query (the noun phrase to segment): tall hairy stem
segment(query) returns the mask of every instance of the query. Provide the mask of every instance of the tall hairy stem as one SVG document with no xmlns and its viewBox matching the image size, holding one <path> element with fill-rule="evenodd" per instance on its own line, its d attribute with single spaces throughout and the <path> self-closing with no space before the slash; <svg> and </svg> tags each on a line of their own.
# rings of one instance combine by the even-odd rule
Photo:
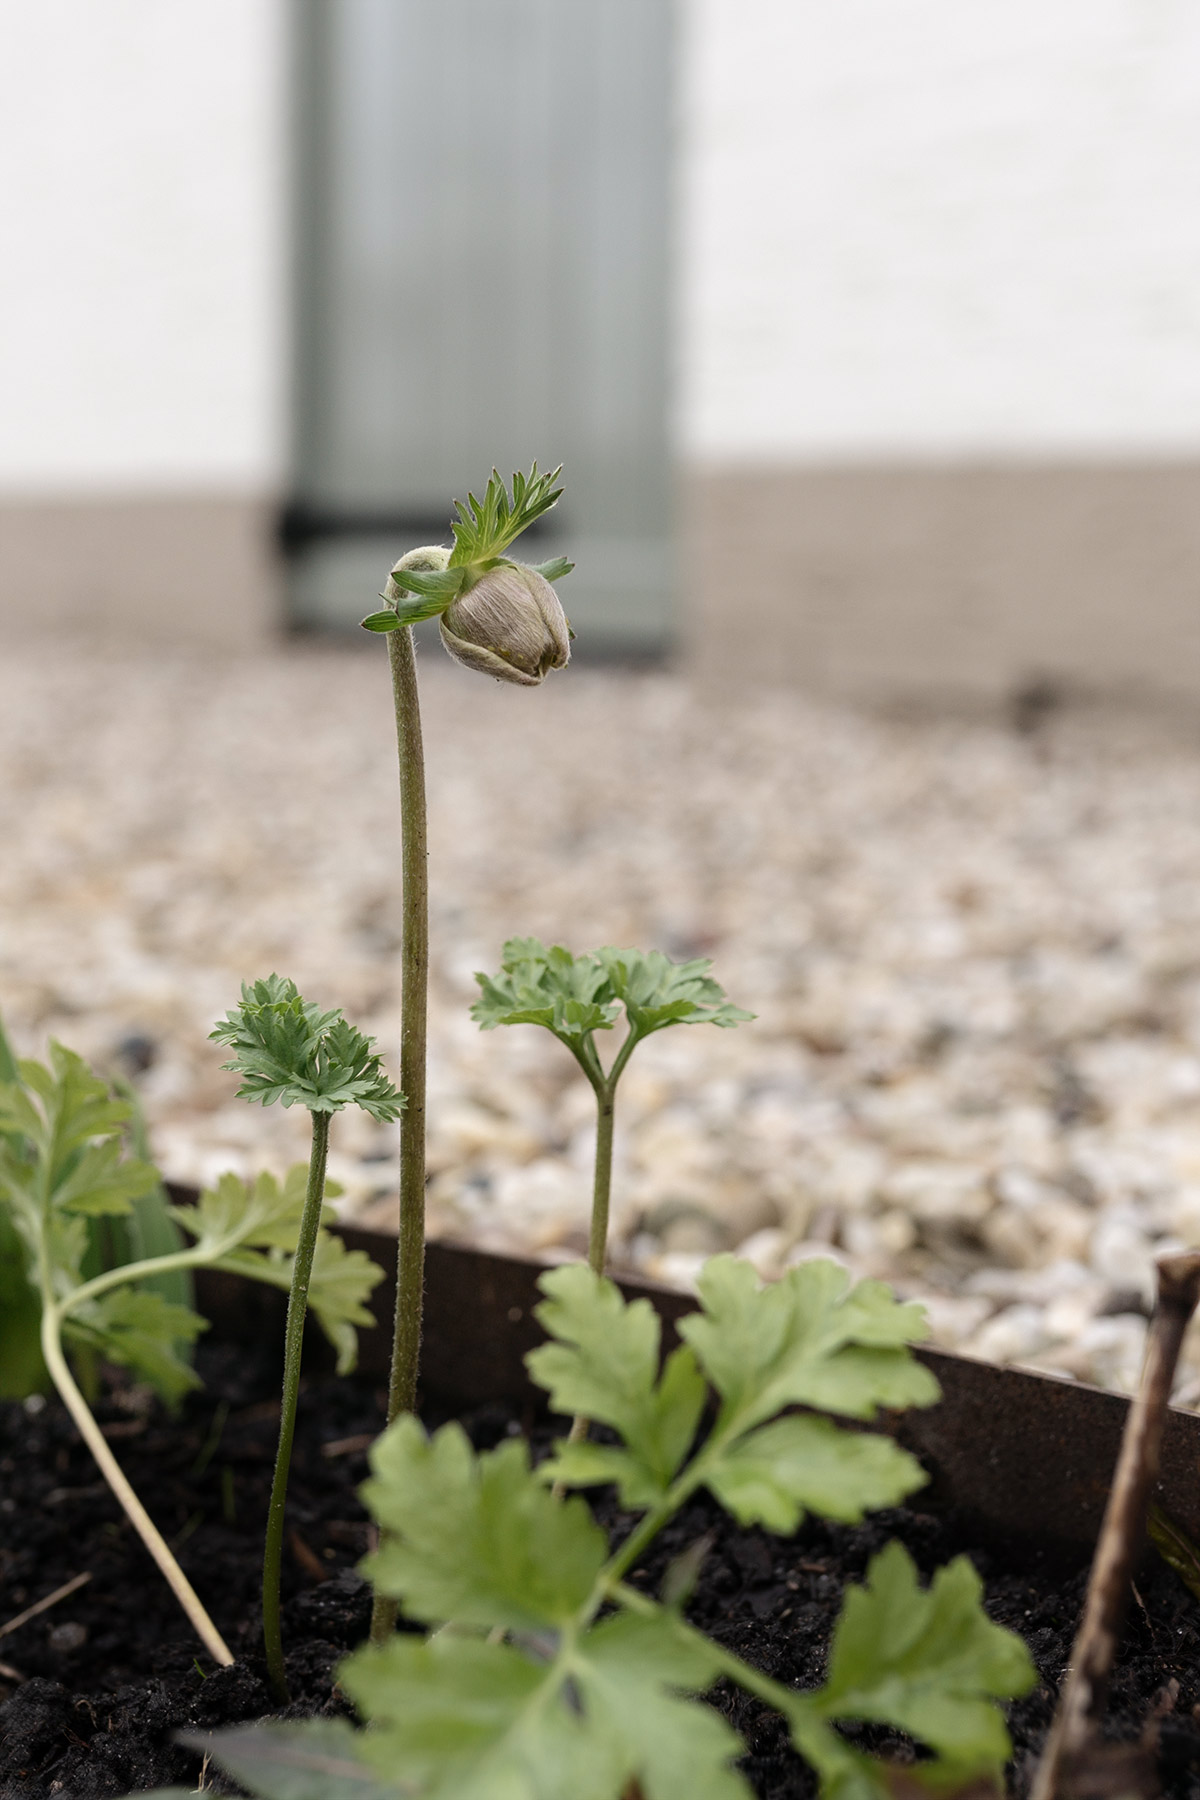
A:
<svg viewBox="0 0 1200 1800">
<path fill-rule="evenodd" d="M 411 627 L 401 627 L 388 635 L 398 753 L 402 840 L 401 1053 L 400 1086 L 407 1100 L 400 1122 L 399 1212 L 395 1325 L 387 1410 L 388 1423 L 415 1406 L 422 1329 L 425 1223 L 426 1048 L 428 993 L 428 861 L 424 762 L 414 644 Z M 377 1595 L 372 1616 L 371 1642 L 384 1643 L 395 1627 L 396 1603 Z"/>
<path fill-rule="evenodd" d="M 262 1604 L 264 1649 L 270 1685 L 277 1701 L 286 1704 L 288 1699 L 280 1623 L 280 1585 L 287 1485 L 291 1458 L 300 1379 L 300 1368 L 307 1300 L 323 1202 L 331 1115 L 325 1112 L 312 1113 L 312 1141 L 306 1195 L 293 1266 L 286 1321 L 279 1440 L 269 1505 L 264 1552 Z"/>
<path fill-rule="evenodd" d="M 171 1588 L 210 1656 L 221 1666 L 231 1665 L 234 1658 L 196 1593 L 122 1471 L 71 1374 L 59 1339 L 61 1318 L 47 1279 L 43 1284 L 41 1347 L 45 1364 L 64 1403 L 103 1476 Z"/>
</svg>

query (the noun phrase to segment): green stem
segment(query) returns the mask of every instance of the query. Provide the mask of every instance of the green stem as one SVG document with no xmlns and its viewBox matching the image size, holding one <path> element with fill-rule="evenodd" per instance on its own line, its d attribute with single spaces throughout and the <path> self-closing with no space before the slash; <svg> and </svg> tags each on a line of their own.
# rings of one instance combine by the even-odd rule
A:
<svg viewBox="0 0 1200 1800">
<path fill-rule="evenodd" d="M 615 1105 L 615 1083 L 611 1079 L 596 1089 L 597 1107 L 597 1126 L 592 1209 L 589 1238 L 588 1263 L 597 1275 L 604 1275 L 607 1251 L 610 1203 Z"/>
<path fill-rule="evenodd" d="M 264 1553 L 262 1606 L 264 1647 L 270 1684 L 276 1700 L 286 1705 L 288 1699 L 280 1624 L 280 1583 L 287 1486 L 300 1380 L 300 1365 L 309 1285 L 321 1218 L 331 1117 L 327 1112 L 312 1113 L 312 1141 L 306 1195 L 294 1259 L 286 1322 L 279 1440 L 269 1505 Z"/>
<path fill-rule="evenodd" d="M 401 1048 L 400 1083 L 406 1102 L 400 1121 L 399 1214 L 395 1324 L 387 1412 L 389 1425 L 401 1412 L 415 1409 L 422 1327 L 424 1272 L 426 1061 L 428 986 L 428 860 L 424 762 L 414 644 L 411 627 L 401 627 L 388 635 L 398 752 L 402 842 Z M 371 1642 L 384 1643 L 395 1629 L 396 1603 L 377 1594 L 372 1616 Z"/>
<path fill-rule="evenodd" d="M 134 1527 L 174 1593 L 209 1654 L 220 1665 L 229 1666 L 235 1660 L 216 1627 L 122 1471 L 73 1378 L 62 1349 L 60 1337 L 61 1313 L 56 1306 L 48 1278 L 42 1284 L 41 1348 L 45 1364 L 64 1403 L 101 1472 Z"/>
</svg>

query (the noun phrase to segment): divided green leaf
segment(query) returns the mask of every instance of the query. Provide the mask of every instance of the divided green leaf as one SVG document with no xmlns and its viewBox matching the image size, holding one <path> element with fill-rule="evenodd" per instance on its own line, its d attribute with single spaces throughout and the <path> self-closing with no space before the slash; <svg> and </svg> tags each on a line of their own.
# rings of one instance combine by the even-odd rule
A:
<svg viewBox="0 0 1200 1800">
<path fill-rule="evenodd" d="M 582 1442 L 558 1444 L 555 1459 L 542 1473 L 573 1487 L 616 1481 L 624 1507 L 645 1508 L 655 1504 L 666 1492 L 691 1447 L 705 1401 L 706 1386 L 690 1349 L 675 1350 L 659 1380 L 661 1326 L 658 1316 L 646 1298 L 626 1304 L 613 1283 L 599 1279 L 585 1264 L 565 1265 L 544 1275 L 538 1283 L 547 1297 L 536 1314 L 553 1341 L 532 1352 L 526 1361 L 533 1379 L 550 1392 L 553 1410 L 567 1416 L 580 1415 L 615 1428 L 624 1440 L 624 1448 Z"/>
<path fill-rule="evenodd" d="M 0 1392 L 15 1397 L 44 1388 L 48 1380 L 40 1345 L 42 1259 L 54 1294 L 64 1298 L 84 1280 L 136 1260 L 149 1244 L 157 1251 L 179 1248 L 155 1171 L 143 1158 L 127 1154 L 134 1103 L 116 1097 L 75 1053 L 53 1043 L 48 1067 L 32 1060 L 15 1062 L 5 1041 L 1 1061 L 12 1079 L 0 1086 Z M 113 1361 L 130 1363 L 170 1402 L 193 1381 L 186 1364 L 191 1328 L 163 1332 L 162 1357 L 152 1352 L 144 1326 L 149 1315 L 143 1310 L 138 1328 L 117 1309 L 97 1311 L 73 1336 Z M 178 1281 L 162 1300 L 175 1299 L 180 1311 L 162 1313 L 161 1321 L 195 1318 L 181 1302 L 189 1298 L 186 1282 Z"/>
<path fill-rule="evenodd" d="M 299 1103 L 312 1112 L 335 1112 L 354 1104 L 382 1123 L 397 1119 L 405 1101 L 386 1077 L 373 1043 L 345 1020 L 339 1009 L 324 1012 L 313 1003 L 305 1002 L 293 982 L 276 975 L 242 986 L 242 1000 L 209 1036 L 233 1048 L 235 1057 L 223 1066 L 243 1076 L 238 1095 L 266 1106 L 278 1100 L 286 1107 Z"/>
<path fill-rule="evenodd" d="M 186 1357 L 191 1345 L 207 1327 L 206 1321 L 192 1310 L 164 1299 L 161 1294 L 136 1286 L 119 1286 L 81 1305 L 64 1319 L 63 1334 L 68 1342 L 94 1349 L 108 1361 L 129 1368 L 141 1379 L 149 1383 L 170 1404 L 176 1403 L 186 1392 L 202 1384 Z"/>
<path fill-rule="evenodd" d="M 494 977 L 476 973 L 482 996 L 471 1009 L 471 1017 L 486 1031 L 503 1024 L 533 1023 L 546 1027 L 579 1057 L 593 1031 L 610 1029 L 620 1010 L 605 971 L 592 956 L 575 957 L 561 946 L 545 947 L 537 938 L 512 938 L 504 945 L 500 972 Z"/>
<path fill-rule="evenodd" d="M 851 1288 L 847 1272 L 824 1258 L 803 1263 L 763 1289 L 750 1265 L 731 1256 L 718 1256 L 705 1265 L 697 1284 L 703 1310 L 681 1320 L 679 1330 L 723 1400 L 718 1429 L 743 1431 L 770 1418 L 787 1406 L 804 1405 L 863 1420 L 874 1419 L 879 1409 L 932 1405 L 940 1393 L 934 1377 L 909 1354 L 908 1346 L 927 1335 L 923 1310 L 916 1304 L 899 1305 L 882 1282 L 862 1282 Z"/>
<path fill-rule="evenodd" d="M 585 1604 L 605 1558 L 605 1539 L 581 1499 L 564 1504 L 554 1499 L 530 1469 L 526 1443 L 514 1440 L 478 1457 L 458 1424 L 446 1425 L 429 1440 L 416 1420 L 407 1416 L 397 1421 L 371 1449 L 372 1476 L 362 1495 L 387 1536 L 366 1566 L 378 1589 L 400 1600 L 409 1616 L 430 1624 L 453 1619 L 461 1624 L 526 1631 L 563 1626 Z"/>
<path fill-rule="evenodd" d="M 172 1208 L 172 1216 L 195 1241 L 201 1262 L 290 1291 L 295 1248 L 308 1185 L 305 1165 L 293 1165 L 282 1184 L 265 1172 L 248 1184 L 230 1172 L 220 1177 L 214 1188 L 202 1192 L 196 1205 Z M 318 1235 L 308 1290 L 308 1304 L 336 1351 L 339 1374 L 353 1369 L 357 1355 L 356 1327 L 374 1323 L 366 1299 L 384 1275 L 364 1251 L 347 1249 L 342 1240 L 323 1228 Z"/>
<path fill-rule="evenodd" d="M 924 1334 L 921 1309 L 899 1307 L 880 1283 L 849 1288 L 844 1272 L 831 1263 L 804 1265 L 773 1287 L 762 1289 L 749 1265 L 721 1257 L 708 1264 L 698 1284 L 703 1308 L 678 1324 L 686 1345 L 674 1352 L 659 1375 L 660 1322 L 647 1299 L 624 1302 L 616 1286 L 582 1265 L 564 1265 L 539 1279 L 547 1299 L 536 1312 L 552 1341 L 530 1353 L 526 1362 L 535 1381 L 549 1390 L 555 1411 L 597 1421 L 619 1432 L 623 1445 L 561 1442 L 544 1475 L 573 1488 L 615 1481 L 623 1506 L 648 1509 L 666 1495 L 692 1447 L 707 1393 L 706 1374 L 725 1400 L 710 1438 L 683 1476 L 694 1485 L 706 1485 L 739 1521 L 791 1533 L 807 1511 L 855 1522 L 871 1509 L 896 1504 L 926 1481 L 917 1460 L 888 1438 L 845 1429 L 829 1419 L 810 1416 L 775 1417 L 784 1407 L 807 1402 L 818 1389 L 846 1402 L 836 1409 L 864 1419 L 905 1392 L 908 1404 L 927 1404 L 937 1397 L 936 1383 L 910 1355 L 907 1342 Z"/>
<path fill-rule="evenodd" d="M 786 1709 L 796 1747 L 820 1771 L 824 1792 L 840 1797 L 885 1792 L 875 1764 L 855 1752 L 831 1729 L 833 1720 L 876 1720 L 900 1727 L 934 1752 L 936 1761 L 919 1765 L 920 1778 L 929 1787 L 964 1785 L 971 1776 L 1000 1775 L 1011 1746 L 998 1701 L 1024 1694 L 1037 1678 L 1026 1649 L 1017 1636 L 990 1622 L 982 1608 L 980 1577 L 964 1556 L 937 1571 L 928 1590 L 921 1588 L 914 1563 L 902 1545 L 894 1542 L 870 1562 L 865 1586 L 849 1588 L 833 1641 L 827 1683 L 813 1694 L 795 1694 Z"/>
<path fill-rule="evenodd" d="M 655 1031 L 678 1023 L 709 1023 L 728 1028 L 755 1016 L 728 1003 L 718 983 L 707 974 L 710 964 L 705 958 L 674 965 L 663 953 L 607 948 L 575 956 L 561 946 L 546 947 L 537 938 L 512 938 L 504 944 L 500 971 L 494 976 L 476 973 L 482 996 L 471 1009 L 471 1016 L 485 1030 L 504 1024 L 534 1023 L 551 1030 L 572 1052 L 592 1079 L 601 1071 L 592 1035 L 596 1030 L 609 1030 L 623 1007 L 630 1032 L 621 1056 L 636 1042 Z"/>
<path fill-rule="evenodd" d="M 720 985 L 708 974 L 711 960 L 700 958 L 675 965 L 662 952 L 604 947 L 593 954 L 606 972 L 612 993 L 623 1004 L 632 1029 L 641 1037 L 670 1025 L 680 1023 L 709 1023 L 725 1029 L 753 1019 L 755 1015 L 728 1002 Z"/>
<path fill-rule="evenodd" d="M 622 1616 L 604 1621 L 540 1658 L 526 1650 L 443 1633 L 425 1642 L 400 1637 L 384 1649 L 361 1651 L 341 1667 L 340 1680 L 372 1724 L 360 1741 L 362 1755 L 405 1790 L 456 1800 L 615 1800 L 636 1780 L 646 1800 L 749 1800 L 749 1786 L 729 1765 L 742 1748 L 736 1735 L 709 1707 L 682 1696 L 709 1687 L 716 1673 L 716 1659 L 701 1639 L 685 1644 L 671 1622 Z"/>
</svg>

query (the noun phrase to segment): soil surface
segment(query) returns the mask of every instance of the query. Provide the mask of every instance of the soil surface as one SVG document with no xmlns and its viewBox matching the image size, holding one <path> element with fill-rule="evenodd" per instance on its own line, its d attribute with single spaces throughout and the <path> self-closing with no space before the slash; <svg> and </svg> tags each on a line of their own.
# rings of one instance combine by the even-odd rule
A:
<svg viewBox="0 0 1200 1800">
<path fill-rule="evenodd" d="M 239 1350 L 204 1349 L 205 1388 L 175 1421 L 132 1391 L 104 1402 L 98 1413 L 124 1466 L 239 1659 L 230 1669 L 213 1669 L 57 1404 L 0 1406 L 0 1626 L 82 1573 L 87 1583 L 0 1639 L 0 1800 L 94 1800 L 197 1779 L 198 1759 L 172 1742 L 178 1729 L 226 1726 L 272 1712 L 259 1649 L 256 1611 L 263 1529 L 275 1442 L 274 1370 Z M 790 1541 L 733 1527 L 712 1503 L 700 1498 L 675 1520 L 635 1578 L 653 1588 L 669 1559 L 707 1533 L 713 1539 L 690 1615 L 696 1624 L 782 1681 L 806 1687 L 819 1681 L 844 1586 L 891 1537 L 901 1538 L 925 1574 L 963 1550 L 985 1578 L 989 1612 L 1025 1637 L 1043 1681 L 1011 1710 L 1014 1791 L 1025 1791 L 1074 1633 L 1086 1572 L 980 1544 L 950 1521 L 905 1508 L 881 1514 L 857 1529 L 810 1522 Z M 289 1502 L 289 1549 L 284 1572 L 284 1623 L 293 1717 L 339 1712 L 331 1671 L 366 1632 L 370 1592 L 354 1569 L 368 1545 L 368 1523 L 355 1493 L 366 1472 L 365 1446 L 382 1421 L 383 1395 L 360 1382 L 322 1378 L 309 1381 L 301 1399 Z M 1157 1558 L 1140 1574 L 1109 1709 L 1112 1736 L 1134 1741 L 1157 1712 L 1163 1791 L 1200 1800 L 1200 1606 Z M 749 1745 L 745 1772 L 762 1800 L 795 1800 L 816 1790 L 776 1716 L 741 1693 L 717 1690 L 713 1697 Z M 510 1414 L 493 1406 L 464 1419 L 480 1448 L 522 1427 Z M 860 1742 L 903 1759 L 912 1754 L 902 1739 L 872 1726 L 857 1729 Z M 602 1495 L 598 1509 L 616 1531 L 626 1523 Z M 209 1772 L 210 1792 L 236 1793 Z"/>
</svg>

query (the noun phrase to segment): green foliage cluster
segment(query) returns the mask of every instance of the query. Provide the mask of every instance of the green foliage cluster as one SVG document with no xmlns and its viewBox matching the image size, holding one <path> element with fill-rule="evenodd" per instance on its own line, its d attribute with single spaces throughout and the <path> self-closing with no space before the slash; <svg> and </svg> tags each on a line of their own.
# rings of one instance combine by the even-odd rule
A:
<svg viewBox="0 0 1200 1800">
<path fill-rule="evenodd" d="M 158 1174 L 148 1162 L 128 1154 L 125 1136 L 131 1103 L 114 1097 L 77 1054 L 54 1043 L 48 1066 L 29 1059 L 16 1065 L 17 1080 L 0 1085 L 0 1215 L 20 1252 L 14 1264 L 25 1292 L 52 1309 L 68 1346 L 130 1369 L 172 1403 L 198 1383 L 187 1352 L 206 1324 L 191 1308 L 150 1285 L 196 1267 L 225 1268 L 287 1289 L 305 1195 L 306 1169 L 298 1164 L 281 1184 L 267 1174 L 248 1184 L 227 1174 L 195 1206 L 167 1206 L 167 1220 L 193 1240 L 189 1247 L 174 1228 L 164 1252 L 89 1273 L 89 1224 L 101 1219 L 137 1224 L 137 1202 L 158 1189 Z M 340 1368 L 353 1366 L 356 1326 L 372 1321 L 364 1301 L 381 1274 L 363 1253 L 349 1251 L 325 1230 L 320 1235 L 309 1300 L 338 1353 Z"/>
<path fill-rule="evenodd" d="M 734 1764 L 743 1747 L 735 1732 L 701 1697 L 720 1679 L 739 1685 L 783 1716 L 795 1747 L 817 1772 L 826 1800 L 886 1800 L 890 1769 L 853 1747 L 836 1729 L 839 1721 L 879 1720 L 912 1734 L 928 1755 L 904 1775 L 935 1792 L 998 1779 L 1009 1745 L 998 1702 L 1027 1690 L 1034 1675 L 1021 1641 L 985 1617 L 978 1578 L 964 1557 L 938 1572 L 926 1590 L 906 1550 L 894 1543 L 871 1562 L 864 1586 L 849 1589 L 822 1687 L 802 1693 L 770 1678 L 694 1630 L 684 1612 L 694 1568 L 680 1558 L 656 1599 L 626 1580 L 667 1520 L 701 1487 L 740 1521 L 790 1533 L 808 1509 L 847 1521 L 907 1496 L 925 1479 L 915 1461 L 890 1440 L 792 1407 L 803 1404 L 867 1422 L 883 1407 L 931 1404 L 937 1386 L 907 1348 L 922 1330 L 919 1308 L 898 1305 L 879 1283 L 850 1284 L 835 1264 L 810 1262 L 763 1291 L 747 1267 L 725 1257 L 708 1264 L 700 1283 L 700 1309 L 680 1322 L 681 1345 L 660 1369 L 660 1322 L 647 1301 L 625 1302 L 613 1285 L 578 1265 L 544 1275 L 541 1320 L 551 1338 L 528 1361 L 559 1413 L 583 1410 L 608 1425 L 619 1441 L 610 1447 L 560 1441 L 551 1460 L 536 1470 L 519 1440 L 478 1455 L 456 1423 L 428 1437 L 413 1416 L 401 1417 L 375 1446 L 364 1497 L 384 1536 L 366 1571 L 428 1635 L 407 1632 L 350 1656 L 338 1677 L 367 1723 L 268 1724 L 191 1741 L 263 1800 L 400 1800 L 621 1800 L 747 1800 L 750 1790 Z M 612 1480 L 639 1521 L 615 1550 L 580 1497 L 561 1499 L 549 1484 L 583 1487 Z M 714 1422 L 701 1430 L 710 1395 L 717 1401 Z"/>
<path fill-rule="evenodd" d="M 285 1108 L 300 1104 L 311 1113 L 333 1113 L 355 1104 L 379 1122 L 393 1122 L 405 1103 L 385 1074 L 373 1042 L 348 1023 L 339 1009 L 324 1011 L 301 996 L 292 980 L 275 975 L 242 986 L 242 1001 L 212 1030 L 211 1038 L 234 1049 L 233 1059 L 222 1066 L 244 1078 L 237 1096 L 266 1105 L 279 1101 Z"/>
<path fill-rule="evenodd" d="M 755 1016 L 728 1002 L 720 985 L 709 975 L 710 960 L 696 959 L 676 965 L 661 952 L 606 947 L 576 956 L 561 946 L 546 947 L 535 937 L 509 939 L 503 947 L 500 971 L 495 975 L 475 974 L 482 993 L 470 1014 L 483 1030 L 520 1023 L 539 1024 L 553 1033 L 571 1052 L 592 1082 L 602 1072 L 594 1033 L 611 1029 L 623 1010 L 629 1032 L 621 1047 L 622 1064 L 640 1039 L 674 1024 L 708 1023 L 727 1029 Z"/>
<path fill-rule="evenodd" d="M 527 476 L 518 471 L 512 475 L 512 498 L 498 471 L 494 468 L 481 501 L 469 492 L 466 503 L 456 501 L 457 518 L 450 523 L 454 541 L 442 567 L 396 565 L 391 574 L 392 594 L 386 607 L 362 620 L 364 629 L 383 634 L 442 614 L 493 569 L 509 560 L 502 553 L 533 523 L 556 504 L 563 490 L 554 485 L 562 469 L 539 473 L 535 462 Z M 530 566 L 551 583 L 570 572 L 575 565 L 562 556 Z"/>
</svg>

